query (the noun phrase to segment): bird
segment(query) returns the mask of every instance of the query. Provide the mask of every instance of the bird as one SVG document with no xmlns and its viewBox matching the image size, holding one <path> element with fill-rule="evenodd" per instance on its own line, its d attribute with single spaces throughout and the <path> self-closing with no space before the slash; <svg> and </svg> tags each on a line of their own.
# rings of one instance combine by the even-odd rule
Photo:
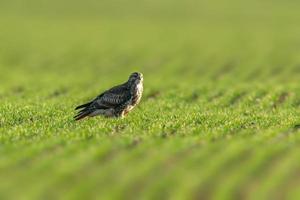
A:
<svg viewBox="0 0 300 200">
<path fill-rule="evenodd" d="M 142 97 L 143 91 L 143 74 L 138 72 L 131 73 L 131 74 L 126 82 L 120 85 L 115 86 L 105 91 L 99 95 L 93 100 L 87 103 L 80 105 L 75 108 L 78 112 L 74 119 L 77 121 L 81 120 L 87 117 L 92 117 L 96 116 L 101 115 L 105 117 L 118 117 L 122 118 L 128 114 L 134 107 L 138 105 Z"/>
</svg>

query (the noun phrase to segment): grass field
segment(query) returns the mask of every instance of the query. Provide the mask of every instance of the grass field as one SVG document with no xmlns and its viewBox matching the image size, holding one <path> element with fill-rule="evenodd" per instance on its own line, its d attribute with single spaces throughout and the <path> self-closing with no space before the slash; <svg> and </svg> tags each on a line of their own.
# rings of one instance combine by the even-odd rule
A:
<svg viewBox="0 0 300 200">
<path fill-rule="evenodd" d="M 187 0 L 183 1 L 160 0 L 148 1 L 101 1 L 39 0 L 18 1 L 0 0 L 0 199 L 300 199 L 300 193 L 300 33 L 300 1 L 256 0 L 247 2 L 234 0 L 224 2 Z M 104 90 L 125 80 L 132 71 L 141 71 L 144 75 L 144 94 L 141 104 L 124 119 L 110 119 L 98 117 L 78 122 L 73 121 L 74 107 L 91 99 Z"/>
</svg>

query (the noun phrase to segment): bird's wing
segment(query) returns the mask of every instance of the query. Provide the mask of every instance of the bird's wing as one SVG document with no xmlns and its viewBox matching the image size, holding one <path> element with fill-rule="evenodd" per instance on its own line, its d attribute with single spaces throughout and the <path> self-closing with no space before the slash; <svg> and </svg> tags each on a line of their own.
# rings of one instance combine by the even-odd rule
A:
<svg viewBox="0 0 300 200">
<path fill-rule="evenodd" d="M 116 86 L 108 90 L 101 94 L 96 98 L 92 101 L 77 107 L 76 110 L 82 109 L 78 112 L 78 114 L 74 117 L 77 121 L 84 118 L 98 109 L 105 109 L 114 108 L 124 103 L 130 99 L 131 97 L 129 89 L 126 87 L 126 83 L 122 85 Z"/>
<path fill-rule="evenodd" d="M 113 108 L 129 100 L 130 98 L 130 92 L 128 88 L 124 85 L 120 85 L 112 88 L 99 95 L 93 102 L 93 106 L 94 106 L 97 108 Z"/>
</svg>

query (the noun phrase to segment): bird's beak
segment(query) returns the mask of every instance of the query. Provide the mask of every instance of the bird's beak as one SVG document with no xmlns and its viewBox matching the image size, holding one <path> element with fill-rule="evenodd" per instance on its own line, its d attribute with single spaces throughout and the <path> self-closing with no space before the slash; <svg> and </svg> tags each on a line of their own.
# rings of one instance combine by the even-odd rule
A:
<svg viewBox="0 0 300 200">
<path fill-rule="evenodd" d="M 143 81 L 143 75 L 140 75 L 139 78 L 139 80 Z"/>
</svg>

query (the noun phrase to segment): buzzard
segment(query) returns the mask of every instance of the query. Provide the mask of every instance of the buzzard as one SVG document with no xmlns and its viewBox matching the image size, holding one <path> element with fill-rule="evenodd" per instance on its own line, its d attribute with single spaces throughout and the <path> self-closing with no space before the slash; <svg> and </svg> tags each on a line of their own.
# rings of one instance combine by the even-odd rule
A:
<svg viewBox="0 0 300 200">
<path fill-rule="evenodd" d="M 123 117 L 129 113 L 140 101 L 142 96 L 143 90 L 143 75 L 137 72 L 133 72 L 129 77 L 128 81 L 120 85 L 114 87 L 104 92 L 97 97 L 93 100 L 85 104 L 79 106 L 74 109 L 79 110 L 78 114 L 73 118 L 77 121 L 82 119 L 86 117 L 91 117 L 95 116 L 100 115 L 107 117 Z"/>
</svg>

